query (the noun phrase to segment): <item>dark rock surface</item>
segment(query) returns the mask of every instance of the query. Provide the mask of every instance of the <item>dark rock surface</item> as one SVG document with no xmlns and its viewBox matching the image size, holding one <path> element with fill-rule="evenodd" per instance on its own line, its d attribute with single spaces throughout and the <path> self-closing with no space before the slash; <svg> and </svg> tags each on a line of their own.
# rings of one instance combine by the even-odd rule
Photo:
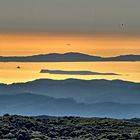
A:
<svg viewBox="0 0 140 140">
<path fill-rule="evenodd" d="M 41 117 L 26 117 L 14 115 L 12 116 L 5 114 L 4 116 L 0 117 L 0 139 L 3 140 L 56 140 L 139 140 L 140 138 L 140 124 L 137 119 L 136 123 L 133 118 L 133 120 L 121 120 L 105 118 L 91 118 L 69 117 L 48 117 L 48 115 L 45 119 L 45 116 Z"/>
</svg>

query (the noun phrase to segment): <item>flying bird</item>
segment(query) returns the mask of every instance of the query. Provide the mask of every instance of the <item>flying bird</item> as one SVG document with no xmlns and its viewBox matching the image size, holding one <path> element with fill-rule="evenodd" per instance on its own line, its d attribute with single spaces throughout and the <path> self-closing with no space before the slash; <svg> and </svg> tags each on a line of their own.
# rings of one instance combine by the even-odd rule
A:
<svg viewBox="0 0 140 140">
<path fill-rule="evenodd" d="M 20 69 L 20 66 L 17 66 L 17 69 Z"/>
<path fill-rule="evenodd" d="M 124 26 L 123 22 L 121 25 L 122 29 Z"/>
<path fill-rule="evenodd" d="M 124 30 L 124 24 L 123 23 L 121 24 L 120 25 L 121 30 L 125 31 Z"/>
<path fill-rule="evenodd" d="M 70 46 L 72 44 L 67 44 L 65 45 Z"/>
</svg>

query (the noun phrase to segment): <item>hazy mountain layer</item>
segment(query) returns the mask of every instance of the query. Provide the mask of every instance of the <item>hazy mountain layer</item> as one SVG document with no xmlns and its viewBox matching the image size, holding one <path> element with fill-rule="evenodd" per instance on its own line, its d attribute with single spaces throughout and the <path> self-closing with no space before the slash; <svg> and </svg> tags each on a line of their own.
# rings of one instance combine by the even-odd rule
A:
<svg viewBox="0 0 140 140">
<path fill-rule="evenodd" d="M 105 80 L 82 80 L 74 79 L 60 80 L 40 79 L 41 80 L 37 80 L 25 83 L 19 83 L 8 85 L 4 84 L 0 84 L 0 93 L 3 94 L 8 93 L 6 94 L 25 93 L 33 93 L 33 94 L 49 96 L 56 98 L 72 98 L 78 102 L 89 103 L 99 103 L 106 102 L 123 103 L 127 103 L 132 104 L 139 103 L 140 99 L 140 83 L 126 82 L 127 81 L 115 80 L 111 81 Z"/>
<path fill-rule="evenodd" d="M 46 96 L 30 94 L 28 93 L 23 93 L 25 94 L 5 95 L 0 95 L 0 114 L 2 115 L 6 113 L 14 114 L 29 115 L 40 115 L 45 114 L 43 115 L 60 116 L 79 116 L 90 117 L 94 116 L 99 117 L 104 117 L 123 118 L 131 118 L 138 117 L 140 116 L 139 107 L 140 109 L 140 104 L 130 104 L 110 103 L 100 103 L 92 104 L 78 103 L 74 100 L 69 98 L 54 98 Z"/>
</svg>

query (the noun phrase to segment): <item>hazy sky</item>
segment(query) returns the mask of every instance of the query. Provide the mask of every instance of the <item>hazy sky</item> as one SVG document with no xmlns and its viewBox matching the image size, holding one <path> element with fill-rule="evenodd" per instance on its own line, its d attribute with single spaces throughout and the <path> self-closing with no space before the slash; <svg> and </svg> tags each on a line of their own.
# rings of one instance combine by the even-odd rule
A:
<svg viewBox="0 0 140 140">
<path fill-rule="evenodd" d="M 140 12 L 140 0 L 0 0 L 0 55 L 28 55 L 39 54 L 54 53 L 77 52 L 86 53 L 88 54 L 104 56 L 110 56 L 128 54 L 140 54 Z"/>
<path fill-rule="evenodd" d="M 121 55 L 134 54 L 140 55 L 140 0 L 0 0 L 0 56 L 24 56 L 38 54 L 58 53 L 77 52 L 99 56 L 104 56 L 104 57 Z M 139 75 L 138 71 L 139 67 L 137 63 L 133 63 L 133 66 L 122 63 L 118 65 L 113 63 L 108 65 L 99 63 L 97 65 L 85 64 L 81 66 L 77 64 L 71 65 L 69 63 L 61 64 L 51 64 L 50 62 L 51 67 L 46 66 L 49 69 L 55 69 L 78 70 L 84 70 L 102 72 L 111 72 L 124 74 L 122 78 L 124 80 L 139 81 Z M 44 76 L 39 74 L 40 68 L 46 68 L 45 64 L 37 66 L 36 64 L 29 64 L 26 69 L 25 65 L 14 63 L 5 63 L 0 66 L 0 80 L 9 83 L 19 81 L 27 81 L 39 78 L 44 78 Z M 85 79 L 98 78 L 106 78 L 104 77 L 96 76 L 92 77 L 90 76 Z M 110 80 L 116 78 L 113 76 L 105 77 Z M 16 70 L 18 65 L 23 68 L 19 71 Z M 46 74 L 46 78 L 54 78 L 54 75 L 50 76 Z M 63 77 L 57 75 L 55 79 L 60 79 Z M 64 78 L 72 78 L 67 76 Z M 84 78 L 82 76 L 76 78 Z M 35 67 L 36 71 L 33 71 Z M 28 66 L 31 67 L 29 70 Z M 130 70 L 137 70 L 133 71 Z"/>
<path fill-rule="evenodd" d="M 8 32 L 13 31 L 13 32 L 18 31 L 36 32 L 37 31 L 43 32 L 58 33 L 88 33 L 102 32 L 113 33 L 123 33 L 121 32 L 130 33 L 140 33 L 140 20 L 139 16 L 140 10 L 140 0 L 0 0 L 0 32 L 4 31 Z M 124 29 L 121 28 L 121 24 L 124 24 Z"/>
<path fill-rule="evenodd" d="M 0 34 L 0 55 L 6 55 L 4 56 L 14 55 L 12 56 L 22 55 L 27 56 L 25 55 L 41 54 L 56 53 L 75 52 L 79 52 L 93 55 L 104 56 L 113 56 L 131 54 L 140 54 L 140 38 L 138 35 L 137 37 L 131 36 L 115 36 L 117 35 L 111 36 L 106 35 L 100 36 L 102 35 L 90 36 L 66 36 L 56 35 L 36 34 L 22 34 L 24 35 L 18 34 L 10 34 L 8 35 Z"/>
</svg>

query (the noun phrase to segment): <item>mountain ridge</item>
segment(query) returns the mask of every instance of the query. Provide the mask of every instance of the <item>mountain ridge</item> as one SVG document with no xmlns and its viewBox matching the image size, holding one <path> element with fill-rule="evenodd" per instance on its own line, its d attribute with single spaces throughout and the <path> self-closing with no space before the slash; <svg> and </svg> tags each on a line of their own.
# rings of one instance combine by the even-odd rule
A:
<svg viewBox="0 0 140 140">
<path fill-rule="evenodd" d="M 81 53 L 73 52 L 70 52 L 66 53 L 62 53 L 64 54 L 57 53 L 43 54 L 28 56 L 0 56 L 0 62 L 83 62 L 106 61 L 140 61 L 140 55 L 128 54 L 130 55 L 123 55 L 111 57 L 105 57 L 90 55 Z"/>
<path fill-rule="evenodd" d="M 16 83 L 8 85 L 6 84 L 0 84 L 0 94 L 4 94 L 8 93 L 11 94 L 22 93 L 26 92 L 35 94 L 40 95 L 50 96 L 56 98 L 72 98 L 78 102 L 86 103 L 109 102 L 130 103 L 139 103 L 140 97 L 140 83 L 135 83 L 126 81 L 116 80 L 89 80 L 71 79 L 61 80 L 43 79 L 39 79 L 37 80 L 24 83 Z"/>
<path fill-rule="evenodd" d="M 29 93 L 24 93 L 20 94 L 14 94 L 8 95 L 10 94 L 4 94 L 0 95 L 0 115 L 2 115 L 6 113 L 23 115 L 36 116 L 42 114 L 50 116 L 72 116 L 91 117 L 93 116 L 98 117 L 104 117 L 123 118 L 130 118 L 139 117 L 140 114 L 139 111 L 140 104 L 130 104 L 116 103 L 110 102 L 94 103 L 90 104 L 84 103 L 79 103 L 74 100 L 75 99 L 69 98 L 57 98 L 41 95 L 37 95 Z"/>
</svg>

